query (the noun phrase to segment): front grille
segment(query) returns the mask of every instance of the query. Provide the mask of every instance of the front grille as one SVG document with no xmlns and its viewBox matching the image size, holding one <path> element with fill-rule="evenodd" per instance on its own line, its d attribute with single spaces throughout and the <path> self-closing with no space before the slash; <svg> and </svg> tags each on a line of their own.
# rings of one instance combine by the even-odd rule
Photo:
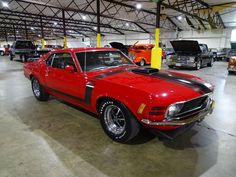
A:
<svg viewBox="0 0 236 177">
<path fill-rule="evenodd" d="M 201 107 L 208 97 L 209 96 L 203 96 L 205 97 L 201 97 L 190 101 L 184 103 L 184 105 L 180 112 L 181 113 L 183 113 L 197 108 Z"/>
<path fill-rule="evenodd" d="M 184 117 L 190 115 L 188 114 L 192 114 L 197 113 L 197 112 L 206 108 L 209 98 L 210 97 L 206 95 L 206 96 L 201 97 L 185 102 L 181 110 L 175 117 Z"/>
</svg>

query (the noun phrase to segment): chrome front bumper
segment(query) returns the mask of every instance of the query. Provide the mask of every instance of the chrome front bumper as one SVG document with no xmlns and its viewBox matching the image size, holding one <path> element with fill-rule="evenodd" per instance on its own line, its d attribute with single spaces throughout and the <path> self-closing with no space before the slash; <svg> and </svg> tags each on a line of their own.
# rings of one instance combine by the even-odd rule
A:
<svg viewBox="0 0 236 177">
<path fill-rule="evenodd" d="M 141 122 L 147 125 L 154 126 L 182 126 L 193 123 L 193 122 L 202 121 L 207 115 L 212 113 L 214 108 L 215 103 L 212 99 L 208 107 L 200 112 L 197 113 L 197 115 L 186 117 L 188 118 L 183 119 L 175 120 L 177 119 L 170 120 L 166 120 L 159 122 L 155 121 L 151 121 L 147 119 L 142 119 Z"/>
<path fill-rule="evenodd" d="M 168 65 L 174 66 L 177 67 L 195 67 L 196 65 L 196 63 L 195 62 L 191 62 L 187 61 L 186 62 L 176 61 L 171 61 L 167 63 L 169 64 Z"/>
</svg>

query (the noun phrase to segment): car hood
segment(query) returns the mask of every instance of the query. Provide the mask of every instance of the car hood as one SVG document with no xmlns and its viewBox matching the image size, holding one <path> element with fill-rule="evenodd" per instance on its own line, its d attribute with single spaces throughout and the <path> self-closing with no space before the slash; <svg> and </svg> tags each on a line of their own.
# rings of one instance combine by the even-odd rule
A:
<svg viewBox="0 0 236 177">
<path fill-rule="evenodd" d="M 128 47 L 122 44 L 123 43 L 115 42 L 110 42 L 112 43 L 108 43 L 112 46 L 112 48 L 118 49 L 127 55 L 128 55 Z"/>
<path fill-rule="evenodd" d="M 199 44 L 197 41 L 183 40 L 179 40 L 181 41 L 170 41 L 173 48 L 176 53 L 181 53 L 185 52 L 190 53 L 200 53 L 201 51 Z"/>
<path fill-rule="evenodd" d="M 147 92 L 156 96 L 157 97 L 170 97 L 168 96 L 176 97 L 180 97 L 184 100 L 186 100 L 201 96 L 202 95 L 207 94 L 213 91 L 213 88 L 211 84 L 205 82 L 196 76 L 188 75 L 180 73 L 164 71 L 149 73 L 145 71 L 139 71 L 140 67 L 135 69 L 131 69 L 117 70 L 95 76 L 96 78 L 105 82 L 108 82 L 115 87 L 119 85 L 125 86 L 134 89 L 143 90 L 141 91 Z M 146 70 L 145 68 L 140 70 Z"/>
</svg>

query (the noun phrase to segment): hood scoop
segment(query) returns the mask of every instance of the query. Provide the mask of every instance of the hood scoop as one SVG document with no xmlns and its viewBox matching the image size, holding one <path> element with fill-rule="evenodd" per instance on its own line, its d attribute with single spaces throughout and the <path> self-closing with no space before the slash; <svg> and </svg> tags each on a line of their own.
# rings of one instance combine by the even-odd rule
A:
<svg viewBox="0 0 236 177">
<path fill-rule="evenodd" d="M 154 74 L 159 72 L 159 69 L 151 68 L 135 68 L 137 69 L 133 69 L 132 72 L 138 74 L 148 74 L 149 75 Z"/>
</svg>

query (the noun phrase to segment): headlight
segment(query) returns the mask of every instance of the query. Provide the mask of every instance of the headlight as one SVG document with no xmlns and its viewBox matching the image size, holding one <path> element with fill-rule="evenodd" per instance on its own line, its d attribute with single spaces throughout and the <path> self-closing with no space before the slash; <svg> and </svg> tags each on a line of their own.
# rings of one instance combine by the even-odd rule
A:
<svg viewBox="0 0 236 177">
<path fill-rule="evenodd" d="M 195 60 L 195 57 L 189 57 L 189 61 L 192 62 L 196 61 Z"/>
<path fill-rule="evenodd" d="M 176 115 L 180 112 L 183 107 L 183 103 L 176 103 L 178 104 L 173 104 L 168 107 L 166 115 L 167 118 L 170 118 Z"/>
</svg>

